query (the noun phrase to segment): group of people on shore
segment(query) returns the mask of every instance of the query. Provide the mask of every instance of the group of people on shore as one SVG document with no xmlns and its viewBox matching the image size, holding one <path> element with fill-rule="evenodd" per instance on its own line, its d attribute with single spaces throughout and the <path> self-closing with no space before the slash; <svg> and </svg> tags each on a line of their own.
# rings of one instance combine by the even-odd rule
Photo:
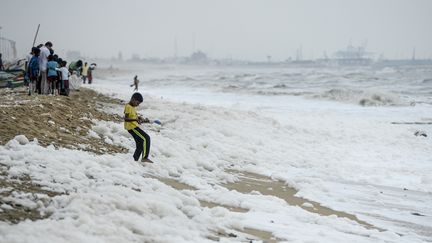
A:
<svg viewBox="0 0 432 243">
<path fill-rule="evenodd" d="M 84 63 L 80 60 L 72 62 L 67 67 L 67 62 L 54 53 L 53 44 L 49 41 L 44 44 L 46 45 L 41 44 L 32 48 L 26 67 L 26 82 L 29 88 L 27 93 L 30 95 L 34 93 L 46 95 L 50 94 L 53 95 L 64 95 L 68 96 L 71 89 L 76 90 L 80 89 L 81 82 L 91 84 L 93 79 L 92 72 L 95 68 L 96 64 L 92 63 L 90 66 L 87 62 Z"/>
</svg>

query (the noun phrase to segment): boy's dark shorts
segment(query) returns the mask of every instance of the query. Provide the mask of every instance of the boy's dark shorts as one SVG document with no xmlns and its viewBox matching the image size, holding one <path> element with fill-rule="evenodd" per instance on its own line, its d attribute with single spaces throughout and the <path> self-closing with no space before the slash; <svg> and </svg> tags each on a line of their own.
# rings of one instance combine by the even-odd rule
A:
<svg viewBox="0 0 432 243">
<path fill-rule="evenodd" d="M 57 76 L 49 76 L 51 77 L 47 77 L 47 79 L 49 82 L 53 82 L 57 81 Z"/>
</svg>

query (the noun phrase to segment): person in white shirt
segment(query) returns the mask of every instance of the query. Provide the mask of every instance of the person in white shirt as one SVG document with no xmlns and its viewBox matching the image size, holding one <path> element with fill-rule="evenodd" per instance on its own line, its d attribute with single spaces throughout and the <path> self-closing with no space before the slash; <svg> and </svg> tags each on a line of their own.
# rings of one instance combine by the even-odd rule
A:
<svg viewBox="0 0 432 243">
<path fill-rule="evenodd" d="M 49 85 L 47 79 L 47 67 L 48 57 L 50 54 L 50 49 L 51 51 L 53 44 L 49 41 L 45 43 L 45 45 L 40 48 L 39 64 L 39 68 L 40 72 L 39 81 L 37 85 L 38 93 L 41 94 L 49 94 Z"/>
<path fill-rule="evenodd" d="M 67 61 L 62 61 L 61 66 L 60 68 L 56 68 L 56 70 L 61 72 L 61 76 L 60 91 L 60 95 L 64 95 L 68 96 L 69 94 L 69 76 L 70 74 L 68 68 L 66 68 Z"/>
</svg>

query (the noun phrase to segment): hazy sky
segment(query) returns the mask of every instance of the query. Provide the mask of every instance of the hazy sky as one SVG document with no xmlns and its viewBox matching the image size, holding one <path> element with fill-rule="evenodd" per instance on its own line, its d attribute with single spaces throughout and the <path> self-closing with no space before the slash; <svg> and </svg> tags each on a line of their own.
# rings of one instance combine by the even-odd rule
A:
<svg viewBox="0 0 432 243">
<path fill-rule="evenodd" d="M 230 57 L 238 59 L 266 60 L 266 55 L 271 55 L 274 60 L 284 60 L 290 56 L 294 58 L 297 48 L 302 47 L 304 58 L 319 58 L 326 51 L 328 55 L 347 46 L 350 42 L 357 46 L 367 41 L 367 49 L 390 58 L 411 57 L 414 46 L 417 57 L 432 58 L 432 0 L 426 0 L 120 0 L 75 0 L 69 1 L 47 0 L 0 0 L 0 17 L 1 35 L 17 41 L 19 54 L 24 55 L 30 49 L 37 26 L 41 24 L 37 43 L 44 43 L 49 40 L 53 42 L 55 51 L 61 54 L 68 50 L 77 50 L 90 57 L 98 56 L 107 57 L 117 56 L 120 50 L 127 59 L 133 52 L 143 57 L 165 57 L 174 56 L 176 42 L 178 56 L 190 55 L 194 47 L 207 53 L 212 57 L 219 58 Z"/>
</svg>

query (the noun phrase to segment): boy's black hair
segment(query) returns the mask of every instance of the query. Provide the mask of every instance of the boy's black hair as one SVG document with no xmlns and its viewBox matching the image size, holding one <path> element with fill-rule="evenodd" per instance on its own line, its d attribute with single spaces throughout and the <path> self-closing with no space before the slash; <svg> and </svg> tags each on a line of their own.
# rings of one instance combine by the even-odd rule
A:
<svg viewBox="0 0 432 243">
<path fill-rule="evenodd" d="M 32 47 L 31 53 L 29 54 L 36 54 L 34 53 L 38 51 L 40 54 L 40 49 L 36 47 Z"/>
<path fill-rule="evenodd" d="M 53 55 L 49 55 L 48 57 L 48 61 L 52 61 L 53 59 Z"/>
<path fill-rule="evenodd" d="M 38 48 L 34 48 L 33 50 L 33 54 L 37 56 L 40 54 L 40 49 Z"/>
<path fill-rule="evenodd" d="M 137 92 L 133 94 L 131 98 L 132 99 L 134 99 L 140 102 L 140 103 L 143 102 L 143 98 L 141 94 Z"/>
<path fill-rule="evenodd" d="M 45 47 L 46 46 L 52 47 L 53 46 L 52 42 L 49 41 L 45 43 Z"/>
<path fill-rule="evenodd" d="M 68 62 L 63 60 L 61 64 L 62 64 L 62 67 L 65 67 L 67 63 Z"/>
</svg>

